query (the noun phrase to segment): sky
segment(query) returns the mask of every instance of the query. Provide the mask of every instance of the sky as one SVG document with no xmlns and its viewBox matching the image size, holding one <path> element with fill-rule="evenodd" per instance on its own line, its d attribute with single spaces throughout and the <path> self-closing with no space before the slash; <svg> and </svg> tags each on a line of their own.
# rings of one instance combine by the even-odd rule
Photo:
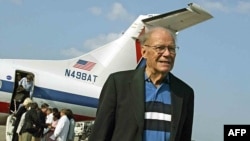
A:
<svg viewBox="0 0 250 141">
<path fill-rule="evenodd" d="M 88 52 L 102 45 L 118 38 L 140 14 L 159 14 L 187 7 L 187 4 L 193 2 L 210 12 L 214 18 L 197 25 L 184 30 L 179 33 L 177 43 L 180 48 L 177 54 L 174 68 L 171 72 L 194 88 L 195 96 L 195 102 L 193 132 L 192 138 L 196 141 L 219 141 L 223 140 L 223 128 L 225 124 L 250 124 L 250 72 L 250 47 L 249 43 L 250 21 L 250 0 L 239 0 L 235 1 L 229 0 L 196 0 L 192 1 L 184 0 L 173 1 L 167 0 L 150 1 L 134 0 L 133 1 L 123 0 L 116 1 L 110 0 L 101 1 L 93 0 L 76 0 L 72 1 L 64 0 L 45 0 L 41 1 L 29 0 L 0 0 L 0 59 L 35 59 L 56 60 L 73 58 Z"/>
</svg>

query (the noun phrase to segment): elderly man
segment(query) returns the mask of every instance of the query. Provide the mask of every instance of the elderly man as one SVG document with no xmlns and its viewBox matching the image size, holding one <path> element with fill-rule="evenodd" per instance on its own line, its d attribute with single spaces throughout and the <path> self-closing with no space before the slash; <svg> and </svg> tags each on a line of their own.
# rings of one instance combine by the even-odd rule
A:
<svg viewBox="0 0 250 141">
<path fill-rule="evenodd" d="M 140 37 L 140 42 L 142 47 L 141 52 L 143 57 L 146 61 L 146 67 L 134 70 L 124 71 L 111 74 L 105 83 L 101 92 L 94 129 L 90 137 L 89 141 L 170 141 L 191 141 L 193 119 L 194 99 L 194 93 L 193 89 L 181 80 L 176 77 L 170 72 L 173 68 L 176 55 L 176 51 L 175 34 L 169 30 L 162 27 L 154 27 Z"/>
</svg>

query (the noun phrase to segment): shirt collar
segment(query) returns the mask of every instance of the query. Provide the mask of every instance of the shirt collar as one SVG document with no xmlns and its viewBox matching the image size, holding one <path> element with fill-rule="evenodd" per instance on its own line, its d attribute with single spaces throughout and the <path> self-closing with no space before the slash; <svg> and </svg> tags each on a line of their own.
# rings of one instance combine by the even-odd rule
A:
<svg viewBox="0 0 250 141">
<path fill-rule="evenodd" d="M 165 83 L 169 84 L 169 72 L 164 79 L 163 83 Z M 151 82 L 150 78 L 147 76 L 146 72 L 144 72 L 144 80 L 148 82 Z"/>
</svg>

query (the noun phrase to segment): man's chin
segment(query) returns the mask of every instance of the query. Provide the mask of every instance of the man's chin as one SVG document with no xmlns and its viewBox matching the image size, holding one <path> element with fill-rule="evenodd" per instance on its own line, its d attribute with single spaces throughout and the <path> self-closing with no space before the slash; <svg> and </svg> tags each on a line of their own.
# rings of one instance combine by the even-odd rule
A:
<svg viewBox="0 0 250 141">
<path fill-rule="evenodd" d="M 169 68 L 165 68 L 167 69 L 160 69 L 159 72 L 162 73 L 166 73 L 170 72 L 171 69 Z"/>
</svg>

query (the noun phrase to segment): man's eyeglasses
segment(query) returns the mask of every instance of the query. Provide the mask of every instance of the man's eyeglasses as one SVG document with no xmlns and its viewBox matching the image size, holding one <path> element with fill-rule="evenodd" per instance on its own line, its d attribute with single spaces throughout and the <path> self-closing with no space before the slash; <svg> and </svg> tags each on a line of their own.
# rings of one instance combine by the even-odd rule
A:
<svg viewBox="0 0 250 141">
<path fill-rule="evenodd" d="M 143 45 L 147 47 L 152 47 L 157 53 L 161 54 L 165 52 L 166 50 L 167 48 L 168 50 L 171 54 L 176 54 L 176 51 L 180 48 L 177 46 L 157 46 Z"/>
</svg>

